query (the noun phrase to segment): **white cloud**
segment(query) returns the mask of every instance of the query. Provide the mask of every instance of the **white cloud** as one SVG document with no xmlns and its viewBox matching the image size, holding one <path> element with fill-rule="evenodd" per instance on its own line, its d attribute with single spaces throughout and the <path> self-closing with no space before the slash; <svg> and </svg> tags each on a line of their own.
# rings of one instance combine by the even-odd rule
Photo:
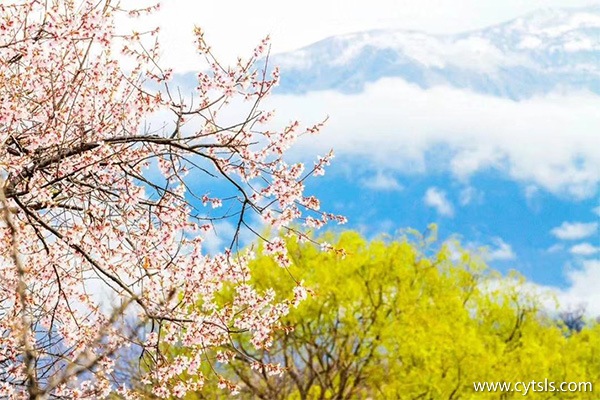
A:
<svg viewBox="0 0 600 400">
<path fill-rule="evenodd" d="M 463 207 L 472 203 L 480 203 L 483 201 L 484 193 L 471 186 L 467 186 L 469 187 L 463 188 L 460 192 L 460 203 Z"/>
<path fill-rule="evenodd" d="M 399 191 L 403 190 L 403 186 L 393 176 L 384 174 L 383 172 L 379 171 L 376 175 L 371 177 L 362 179 L 361 182 L 362 186 L 377 191 Z"/>
<path fill-rule="evenodd" d="M 529 208 L 536 212 L 540 212 L 542 203 L 540 195 L 542 191 L 540 188 L 535 185 L 530 184 L 525 187 L 524 192 L 526 203 Z"/>
<path fill-rule="evenodd" d="M 473 242 L 467 243 L 466 248 L 470 250 L 474 254 L 480 255 L 482 259 L 489 262 L 496 261 L 507 261 L 516 259 L 517 257 L 511 245 L 507 243 L 500 237 L 492 237 L 489 245 L 482 245 L 481 243 Z"/>
<path fill-rule="evenodd" d="M 214 223 L 211 229 L 204 235 L 203 248 L 208 254 L 215 254 L 222 253 L 230 244 L 236 229 L 230 221 L 223 221 L 222 222 Z"/>
<path fill-rule="evenodd" d="M 591 256 L 600 252 L 600 247 L 597 247 L 589 243 L 585 242 L 572 246 L 569 251 L 572 254 L 580 256 Z"/>
<path fill-rule="evenodd" d="M 305 154 L 323 153 L 333 146 L 338 156 L 345 156 L 386 169 L 410 173 L 438 170 L 450 171 L 457 179 L 468 180 L 472 174 L 489 169 L 495 169 L 509 178 L 560 196 L 579 199 L 592 197 L 597 192 L 600 182 L 600 135 L 596 134 L 600 127 L 600 97 L 589 93 L 551 94 L 518 102 L 446 87 L 423 89 L 399 79 L 383 79 L 367 86 L 363 93 L 347 95 L 330 91 L 309 93 L 301 96 L 277 95 L 272 97 L 269 106 L 277 109 L 280 116 L 277 122 L 283 125 L 291 117 L 309 122 L 320 121 L 327 112 L 330 118 L 319 140 L 304 141 L 297 149 Z M 442 147 L 445 152 L 437 152 L 435 158 L 428 156 L 428 151 Z"/>
<path fill-rule="evenodd" d="M 497 152 L 494 147 L 483 144 L 481 146 L 468 148 L 464 148 L 462 151 L 461 157 L 456 157 L 451 160 L 449 168 L 454 174 L 456 176 L 464 180 L 474 173 L 482 169 L 493 167 L 500 167 L 502 162 L 503 156 L 502 152 Z"/>
<path fill-rule="evenodd" d="M 445 216 L 449 217 L 453 216 L 454 212 L 453 206 L 446 196 L 445 192 L 435 187 L 431 187 L 427 189 L 423 200 L 426 205 L 436 209 L 436 210 L 441 216 Z"/>
<path fill-rule="evenodd" d="M 564 221 L 561 226 L 552 229 L 551 233 L 556 237 L 563 240 L 577 240 L 585 238 L 591 236 L 597 232 L 598 228 L 598 223 L 568 222 Z"/>
<path fill-rule="evenodd" d="M 551 254 L 560 252 L 564 250 L 565 248 L 566 247 L 562 244 L 558 243 L 551 246 L 547 249 L 546 248 L 546 252 Z"/>
<path fill-rule="evenodd" d="M 559 311 L 574 309 L 580 306 L 584 306 L 587 316 L 592 317 L 596 317 L 600 316 L 600 291 L 597 290 L 600 285 L 600 260 L 586 260 L 576 267 L 568 267 L 566 271 L 567 285 L 564 289 L 552 286 L 542 285 L 529 281 L 524 284 L 521 289 L 524 294 L 536 295 L 551 314 L 554 314 Z M 483 290 L 493 290 L 503 286 L 522 285 L 512 279 L 505 279 L 501 281 L 488 282 Z"/>
<path fill-rule="evenodd" d="M 485 255 L 485 259 L 489 261 L 504 261 L 513 260 L 517 257 L 511 246 L 500 238 L 496 237 L 492 241 L 494 247 L 490 247 Z"/>
<path fill-rule="evenodd" d="M 525 196 L 528 203 L 531 203 L 539 193 L 540 189 L 534 185 L 528 185 L 525 189 Z"/>
<path fill-rule="evenodd" d="M 600 206 L 596 207 L 592 210 L 594 214 L 595 213 L 598 216 L 600 216 Z"/>
<path fill-rule="evenodd" d="M 600 315 L 600 292 L 598 289 L 600 286 L 600 260 L 588 260 L 583 262 L 580 268 L 573 268 L 567 271 L 567 278 L 569 283 L 569 287 L 565 289 L 555 289 L 560 304 L 562 309 L 566 309 L 577 306 L 580 304 L 585 304 L 588 315 L 596 317 Z"/>
</svg>

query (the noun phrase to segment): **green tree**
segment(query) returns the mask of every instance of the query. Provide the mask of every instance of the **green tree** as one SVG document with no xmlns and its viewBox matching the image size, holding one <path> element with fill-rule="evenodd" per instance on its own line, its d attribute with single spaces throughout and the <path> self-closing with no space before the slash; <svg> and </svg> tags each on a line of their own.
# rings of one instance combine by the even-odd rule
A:
<svg viewBox="0 0 600 400">
<path fill-rule="evenodd" d="M 600 329 L 596 324 L 570 334 L 545 312 L 547 302 L 528 287 L 523 279 L 515 274 L 504 277 L 486 267 L 481 260 L 456 245 L 444 246 L 434 251 L 436 235 L 391 241 L 378 240 L 369 242 L 353 231 L 331 236 L 322 239 L 346 251 L 346 257 L 334 252 L 322 252 L 312 244 L 287 239 L 287 251 L 293 263 L 288 269 L 276 268 L 272 259 L 263 255 L 263 248 L 251 266 L 257 287 L 274 288 L 279 293 L 289 293 L 300 281 L 314 293 L 281 321 L 291 332 L 283 328 L 276 333 L 270 351 L 252 351 L 242 335 L 225 350 L 234 356 L 226 363 L 214 362 L 212 368 L 240 385 L 241 398 L 282 399 L 429 399 L 514 398 L 515 393 L 474 393 L 473 382 L 588 381 L 600 384 Z M 590 393 L 545 393 L 529 391 L 532 398 L 590 398 Z M 282 374 L 269 374 L 269 364 L 281 364 L 287 371 Z M 188 398 L 217 398 L 225 393 L 204 392 Z"/>
</svg>

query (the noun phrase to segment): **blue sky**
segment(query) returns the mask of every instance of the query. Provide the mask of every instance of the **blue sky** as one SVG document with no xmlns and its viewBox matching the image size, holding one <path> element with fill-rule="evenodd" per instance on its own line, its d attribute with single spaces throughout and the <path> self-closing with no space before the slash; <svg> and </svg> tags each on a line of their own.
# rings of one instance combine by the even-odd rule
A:
<svg viewBox="0 0 600 400">
<path fill-rule="evenodd" d="M 467 249 L 488 248 L 487 263 L 501 271 L 516 269 L 540 288 L 553 290 L 565 306 L 586 303 L 591 315 L 600 315 L 600 197 L 600 96 L 590 87 L 568 88 L 557 82 L 558 89 L 509 98 L 446 83 L 423 88 L 399 76 L 366 82 L 359 91 L 349 92 L 332 87 L 327 90 L 277 93 L 265 106 L 277 110 L 276 124 L 282 126 L 296 118 L 309 125 L 330 117 L 321 136 L 303 139 L 290 153 L 290 158 L 308 163 L 333 148 L 337 155 L 325 176 L 309 181 L 307 191 L 320 197 L 323 209 L 348 216 L 348 228 L 357 229 L 369 237 L 394 233 L 409 227 L 422 231 L 431 223 L 437 223 L 441 239 L 458 238 Z M 274 53 L 293 50 L 333 35 L 371 29 L 407 29 L 436 34 L 450 34 L 484 28 L 545 7 L 586 6 L 600 2 L 555 0 L 522 2 L 517 0 L 399 1 L 374 0 L 366 9 L 363 1 L 329 2 L 306 1 L 292 14 L 273 1 L 261 1 L 262 8 L 240 2 L 240 12 L 232 15 L 224 10 L 224 1 L 198 6 L 174 0 L 163 9 L 165 57 L 180 74 L 193 70 L 199 61 L 184 54 L 191 53 L 191 36 L 186 28 L 194 22 L 203 26 L 217 53 L 226 59 L 245 53 L 265 34 L 272 33 Z M 455 69 L 491 75 L 508 67 L 530 67 L 525 53 L 502 51 L 479 36 L 447 45 L 434 36 L 418 37 L 416 48 L 399 36 L 403 52 L 416 57 L 421 65 L 451 64 Z M 524 25 L 522 43 L 528 47 L 544 45 L 535 35 L 563 43 L 567 57 L 591 57 L 592 62 L 600 59 L 599 37 L 573 39 L 570 24 L 581 23 L 581 16 L 562 21 L 562 13 L 551 17 Z M 230 223 L 222 222 L 206 243 L 212 251 L 221 250 L 234 230 Z M 283 60 L 294 65 L 310 64 L 311 49 L 288 53 Z M 593 30 L 600 26 L 600 14 L 586 17 Z M 344 62 L 359 50 L 347 48 L 346 55 L 330 54 Z M 427 52 L 420 45 L 428 42 Z"/>
<path fill-rule="evenodd" d="M 482 173 L 473 177 L 467 186 L 447 174 L 392 175 L 396 184 L 374 188 L 367 183 L 373 177 L 366 174 L 362 177 L 349 176 L 344 167 L 345 161 L 338 159 L 326 176 L 312 181 L 308 188 L 322 199 L 324 208 L 349 216 L 349 226 L 371 237 L 384 233 L 394 234 L 409 226 L 423 232 L 431 222 L 438 224 L 440 239 L 455 237 L 465 246 L 474 249 L 487 246 L 489 253 L 489 264 L 504 272 L 514 268 L 536 282 L 544 285 L 568 287 L 564 267 L 569 263 L 585 258 L 571 253 L 572 247 L 587 241 L 597 246 L 598 231 L 591 225 L 574 240 L 561 239 L 551 232 L 566 222 L 585 221 L 592 224 L 599 220 L 592 210 L 597 204 L 597 200 L 592 198 L 575 202 L 561 199 L 545 192 L 537 192 L 532 199 L 527 193 L 526 186 L 493 172 Z M 380 180 L 388 185 L 391 181 Z"/>
</svg>

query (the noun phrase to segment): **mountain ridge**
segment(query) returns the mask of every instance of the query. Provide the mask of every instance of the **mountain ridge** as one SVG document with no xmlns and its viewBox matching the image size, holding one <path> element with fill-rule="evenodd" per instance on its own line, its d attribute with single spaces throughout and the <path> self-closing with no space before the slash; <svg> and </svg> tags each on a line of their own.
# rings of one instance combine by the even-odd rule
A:
<svg viewBox="0 0 600 400">
<path fill-rule="evenodd" d="M 277 92 L 284 94 L 300 94 L 317 90 L 332 90 L 348 93 L 361 92 L 367 84 L 383 78 L 397 77 L 424 88 L 444 85 L 490 95 L 518 100 L 555 91 L 578 90 L 600 94 L 600 4 L 586 7 L 570 9 L 542 9 L 503 23 L 477 30 L 448 35 L 435 35 L 412 30 L 393 29 L 364 31 L 329 37 L 295 51 L 273 55 L 271 63 L 282 68 L 282 80 Z"/>
<path fill-rule="evenodd" d="M 293 51 L 271 55 L 268 65 L 281 67 L 281 84 L 273 90 L 275 94 L 303 94 L 313 91 L 335 91 L 347 94 L 358 94 L 368 85 L 384 78 L 397 78 L 425 89 L 442 86 L 519 101 L 536 96 L 573 91 L 590 92 L 600 96 L 600 3 L 580 8 L 543 8 L 508 21 L 480 29 L 452 34 L 431 34 L 415 30 L 391 29 L 378 29 L 331 36 Z M 194 72 L 176 76 L 174 81 L 185 87 L 194 87 L 196 79 Z"/>
</svg>

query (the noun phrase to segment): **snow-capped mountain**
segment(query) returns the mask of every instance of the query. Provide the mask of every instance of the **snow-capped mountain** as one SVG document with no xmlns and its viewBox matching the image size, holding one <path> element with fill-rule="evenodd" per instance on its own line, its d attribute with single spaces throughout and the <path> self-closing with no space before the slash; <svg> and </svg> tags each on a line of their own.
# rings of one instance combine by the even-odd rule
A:
<svg viewBox="0 0 600 400">
<path fill-rule="evenodd" d="M 586 90 L 600 95 L 600 4 L 586 8 L 554 10 L 544 9 L 502 24 L 481 30 L 452 35 L 432 35 L 420 32 L 400 30 L 378 30 L 331 37 L 296 51 L 272 56 L 272 64 L 281 66 L 282 80 L 277 93 L 304 93 L 309 91 L 330 89 L 347 93 L 359 92 L 369 83 L 384 77 L 398 77 L 424 88 L 442 85 L 467 89 L 480 93 L 515 99 L 521 99 L 553 91 L 572 90 Z"/>
</svg>

